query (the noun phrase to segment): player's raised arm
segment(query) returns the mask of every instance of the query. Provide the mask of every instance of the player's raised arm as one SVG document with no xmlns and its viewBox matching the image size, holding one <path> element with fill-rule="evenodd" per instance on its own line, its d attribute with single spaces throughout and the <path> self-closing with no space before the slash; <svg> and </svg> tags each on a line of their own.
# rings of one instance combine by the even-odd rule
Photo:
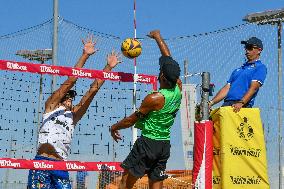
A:
<svg viewBox="0 0 284 189">
<path fill-rule="evenodd" d="M 170 50 L 169 49 L 167 45 L 161 35 L 159 30 L 154 30 L 152 31 L 147 35 L 151 38 L 155 39 L 155 41 L 156 41 L 162 55 L 163 56 L 171 56 Z"/>
<path fill-rule="evenodd" d="M 74 120 L 74 124 L 76 124 L 82 117 L 86 112 L 95 95 L 96 95 L 100 88 L 103 84 L 105 80 L 100 79 L 96 79 L 90 86 L 90 88 L 85 94 L 80 101 L 73 109 Z M 107 63 L 103 70 L 104 71 L 111 71 L 117 64 L 121 62 L 121 54 L 118 53 L 114 51 L 111 52 L 111 53 L 107 55 Z"/>
<path fill-rule="evenodd" d="M 68 91 L 73 87 L 77 80 L 77 77 L 71 76 L 66 80 L 65 80 L 63 84 L 49 97 L 45 103 L 45 113 L 47 113 L 54 110 L 62 100 Z M 81 56 L 74 67 L 77 68 L 82 68 L 86 62 L 86 61 L 89 57 L 90 56 L 98 51 L 99 50 L 95 49 L 96 42 L 97 41 L 93 40 L 93 36 L 89 36 L 85 39 L 82 39 L 82 42 L 84 46 L 83 48 L 83 52 Z"/>
</svg>

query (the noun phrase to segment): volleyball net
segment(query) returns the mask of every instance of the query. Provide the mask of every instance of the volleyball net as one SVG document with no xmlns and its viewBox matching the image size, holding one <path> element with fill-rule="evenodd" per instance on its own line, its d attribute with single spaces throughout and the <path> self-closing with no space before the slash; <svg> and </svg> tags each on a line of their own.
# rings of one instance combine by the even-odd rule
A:
<svg viewBox="0 0 284 189">
<path fill-rule="evenodd" d="M 142 45 L 142 53 L 137 59 L 137 72 L 139 77 L 133 78 L 134 69 L 133 60 L 124 58 L 123 63 L 118 65 L 111 74 L 100 71 L 106 63 L 106 56 L 112 49 L 119 50 L 123 39 L 119 37 L 84 28 L 64 19 L 59 18 L 58 65 L 52 65 L 51 59 L 43 62 L 28 61 L 15 53 L 20 50 L 51 49 L 52 43 L 53 21 L 51 20 L 30 28 L 0 37 L 0 58 L 1 62 L 0 79 L 0 139 L 1 143 L 0 158 L 33 159 L 36 153 L 37 130 L 41 124 L 44 103 L 51 94 L 52 88 L 53 73 L 58 74 L 62 67 L 64 75 L 56 76 L 56 87 L 57 89 L 70 73 L 80 77 L 74 87 L 78 94 L 75 100 L 74 104 L 78 103 L 80 99 L 88 89 L 93 79 L 90 75 L 107 80 L 95 97 L 88 110 L 76 127 L 68 160 L 82 162 L 122 162 L 132 148 L 132 129 L 122 130 L 123 140 L 118 143 L 114 142 L 109 133 L 110 126 L 133 112 L 133 94 L 134 88 L 133 79 L 137 81 L 136 99 L 138 107 L 143 98 L 153 89 L 153 85 L 146 76 L 158 75 L 159 71 L 158 60 L 160 53 L 155 42 L 148 38 L 140 38 Z M 261 114 L 264 126 L 268 158 L 268 165 L 270 180 L 277 180 L 279 174 L 274 170 L 278 170 L 278 150 L 274 147 L 278 145 L 277 116 L 277 73 L 277 45 L 276 26 L 245 24 L 207 33 L 171 38 L 166 40 L 172 55 L 179 63 L 182 70 L 182 76 L 186 75 L 183 63 L 188 62 L 187 69 L 189 73 L 210 72 L 212 82 L 216 85 L 215 90 L 220 89 L 225 84 L 233 69 L 239 67 L 244 61 L 244 51 L 240 41 L 255 36 L 261 39 L 265 45 L 261 56 L 262 62 L 268 66 L 268 74 L 255 103 L 261 110 Z M 172 128 L 171 137 L 171 156 L 169 160 L 167 170 L 182 170 L 183 172 L 172 173 L 170 180 L 174 184 L 190 183 L 189 179 L 185 181 L 180 175 L 186 175 L 191 174 L 192 164 L 186 165 L 186 157 L 192 158 L 192 148 L 187 148 L 183 137 L 192 137 L 193 131 L 181 127 L 182 121 L 179 117 L 183 116 L 191 123 L 195 122 L 193 114 L 183 115 L 179 113 Z M 84 68 L 72 70 L 73 66 L 82 52 L 81 39 L 92 33 L 97 40 L 97 47 L 100 51 L 89 58 Z M 25 188 L 23 183 L 27 181 L 27 170 L 11 169 L 0 169 L 1 181 L 8 188 Z M 120 177 L 121 172 L 99 172 L 93 171 L 88 174 L 89 184 L 93 186 L 109 184 Z M 197 77 L 189 77 L 188 80 L 192 85 L 194 92 L 189 94 L 197 96 L 192 101 L 197 102 L 201 100 L 198 88 L 201 79 Z M 75 182 L 78 171 L 71 171 L 71 179 Z M 27 65 L 37 68 L 29 73 L 25 69 L 29 69 Z M 184 101 L 190 106 L 185 108 L 194 108 L 194 103 Z M 277 188 L 277 182 L 271 182 L 271 188 Z M 100 179 L 109 180 L 106 182 L 99 182 Z M 191 138 L 188 142 L 193 145 Z M 192 128 L 192 123 L 187 127 Z"/>
</svg>

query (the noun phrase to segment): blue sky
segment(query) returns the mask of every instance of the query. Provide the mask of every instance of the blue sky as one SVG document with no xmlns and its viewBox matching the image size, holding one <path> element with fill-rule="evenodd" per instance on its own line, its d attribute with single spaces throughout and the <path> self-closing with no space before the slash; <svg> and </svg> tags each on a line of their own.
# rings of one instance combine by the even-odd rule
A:
<svg viewBox="0 0 284 189">
<path fill-rule="evenodd" d="M 284 0 L 197 0 L 179 0 L 175 1 L 165 0 L 137 0 L 137 37 L 144 37 L 151 29 L 160 29 L 165 38 L 203 33 L 241 24 L 243 23 L 242 19 L 246 14 L 263 11 L 283 8 Z M 102 1 L 92 0 L 61 0 L 59 3 L 59 15 L 66 19 L 84 27 L 89 28 L 101 32 L 115 35 L 123 38 L 135 35 L 133 29 L 133 0 L 125 0 L 121 1 L 113 0 L 106 0 Z M 1 10 L 0 15 L 1 20 L 0 25 L 0 36 L 39 24 L 53 17 L 53 0 L 43 1 L 33 0 L 25 1 L 11 0 L 7 1 L 1 0 L 0 3 Z"/>
</svg>

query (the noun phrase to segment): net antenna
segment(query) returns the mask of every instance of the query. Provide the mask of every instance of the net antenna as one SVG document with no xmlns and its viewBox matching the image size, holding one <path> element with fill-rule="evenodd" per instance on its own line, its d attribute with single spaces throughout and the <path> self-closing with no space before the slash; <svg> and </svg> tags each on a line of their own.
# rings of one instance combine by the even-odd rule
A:
<svg viewBox="0 0 284 189">
<path fill-rule="evenodd" d="M 281 157 L 282 153 L 282 130 L 281 126 L 282 122 L 282 93 L 283 89 L 282 78 L 282 42 L 281 44 L 282 38 L 282 23 L 284 20 L 284 8 L 281 9 L 273 10 L 249 14 L 248 15 L 244 17 L 243 21 L 245 21 L 249 23 L 254 23 L 262 25 L 268 24 L 272 25 L 276 25 L 278 30 L 277 35 L 278 33 L 278 132 L 279 162 L 279 189 L 282 189 L 282 161 Z"/>
<path fill-rule="evenodd" d="M 134 83 L 133 96 L 133 111 L 136 111 L 137 103 L 136 94 L 137 96 L 137 77 L 136 79 L 137 71 L 137 65 L 136 56 L 134 59 L 134 77 L 135 77 L 134 81 L 133 85 Z M 134 5 L 133 10 L 134 19 L 133 17 L 134 24 L 134 36 L 135 40 L 137 36 L 136 23 L 136 0 L 134 0 L 133 5 Z M 132 130 L 132 140 L 133 144 L 131 145 L 135 145 L 134 144 L 137 139 L 138 135 L 137 127 L 136 129 L 133 125 Z"/>
<path fill-rule="evenodd" d="M 20 56 L 31 61 L 37 61 L 41 63 L 42 64 L 47 61 L 51 59 L 52 59 L 52 49 L 40 49 L 38 50 L 20 50 L 16 52 L 16 55 Z M 37 137 L 40 128 L 41 116 L 41 111 L 42 91 L 43 77 L 41 73 L 40 76 L 39 95 L 38 104 L 37 123 L 38 126 L 37 131 Z M 35 142 L 37 142 L 36 144 L 39 142 L 37 141 Z"/>
</svg>

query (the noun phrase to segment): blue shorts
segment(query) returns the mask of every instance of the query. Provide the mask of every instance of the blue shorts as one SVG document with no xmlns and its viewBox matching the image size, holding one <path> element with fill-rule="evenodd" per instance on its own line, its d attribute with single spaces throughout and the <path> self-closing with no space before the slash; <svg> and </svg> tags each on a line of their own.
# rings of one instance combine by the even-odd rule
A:
<svg viewBox="0 0 284 189">
<path fill-rule="evenodd" d="M 69 174 L 67 171 L 57 170 L 29 170 L 28 183 L 27 189 L 71 189 L 71 186 L 69 178 Z M 37 155 L 34 159 L 35 160 L 42 160 L 55 161 L 59 161 L 54 159 L 42 156 Z"/>
</svg>

